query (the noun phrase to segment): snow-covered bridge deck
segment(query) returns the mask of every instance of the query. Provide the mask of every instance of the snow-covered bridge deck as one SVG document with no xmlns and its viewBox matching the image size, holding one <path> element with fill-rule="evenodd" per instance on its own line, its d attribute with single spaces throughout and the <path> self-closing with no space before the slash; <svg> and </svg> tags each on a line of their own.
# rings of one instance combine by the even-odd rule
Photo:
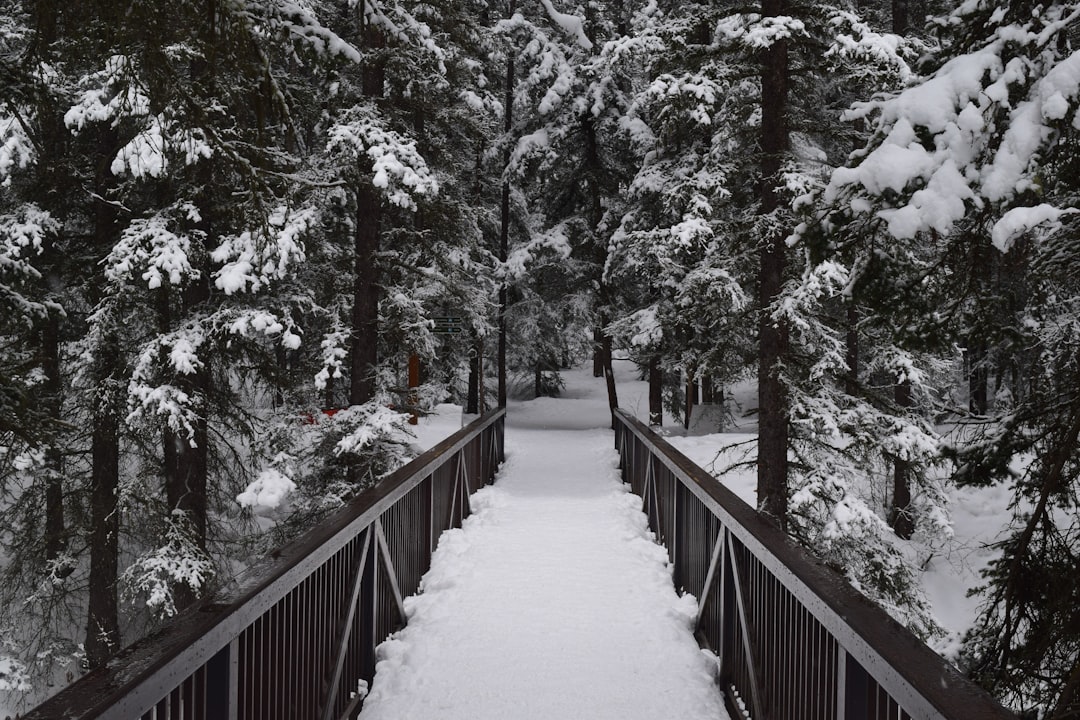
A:
<svg viewBox="0 0 1080 720">
<path fill-rule="evenodd" d="M 716 662 L 701 651 L 693 635 L 697 605 L 693 597 L 676 595 L 665 551 L 650 536 L 639 497 L 628 493 L 619 476 L 606 406 L 584 400 L 535 401 L 515 407 L 508 417 L 505 461 L 495 485 L 477 491 L 471 501 L 473 513 L 461 528 L 444 533 L 423 584 L 423 593 L 406 601 L 409 625 L 380 647 L 373 689 L 366 701 L 360 720 L 484 720 L 574 718 L 623 720 L 669 718 L 713 720 L 726 717 L 716 677 Z"/>
</svg>

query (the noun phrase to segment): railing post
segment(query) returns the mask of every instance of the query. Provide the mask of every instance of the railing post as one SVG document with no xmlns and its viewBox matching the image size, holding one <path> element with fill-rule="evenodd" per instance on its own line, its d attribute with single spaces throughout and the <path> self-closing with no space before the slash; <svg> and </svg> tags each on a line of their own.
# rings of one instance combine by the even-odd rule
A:
<svg viewBox="0 0 1080 720">
<path fill-rule="evenodd" d="M 236 720 L 238 716 L 238 640 L 235 638 L 210 659 L 206 667 L 206 720 Z"/>
<path fill-rule="evenodd" d="M 867 720 L 868 713 L 869 675 L 865 669 L 840 646 L 837 655 L 837 720 Z"/>
</svg>

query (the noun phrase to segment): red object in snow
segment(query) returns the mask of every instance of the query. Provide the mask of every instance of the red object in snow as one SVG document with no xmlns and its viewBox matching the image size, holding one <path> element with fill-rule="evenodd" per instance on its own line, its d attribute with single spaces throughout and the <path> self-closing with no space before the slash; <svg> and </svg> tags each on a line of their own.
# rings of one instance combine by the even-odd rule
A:
<svg viewBox="0 0 1080 720">
<path fill-rule="evenodd" d="M 319 421 L 315 414 L 309 412 L 302 415 L 303 424 L 308 425 L 313 425 L 318 424 Z M 336 413 L 340 412 L 343 408 L 325 408 L 321 410 L 321 414 L 327 417 L 333 417 Z"/>
</svg>

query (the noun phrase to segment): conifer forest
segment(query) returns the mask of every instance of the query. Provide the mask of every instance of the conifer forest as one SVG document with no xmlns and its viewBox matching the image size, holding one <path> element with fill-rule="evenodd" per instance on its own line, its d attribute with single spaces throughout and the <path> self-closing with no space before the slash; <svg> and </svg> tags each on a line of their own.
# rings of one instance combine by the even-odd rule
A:
<svg viewBox="0 0 1080 720">
<path fill-rule="evenodd" d="M 163 0 L 0 0 L 0 694 L 13 714 L 26 709 L 136 640 L 415 455 L 406 432 L 408 413 L 451 401 L 474 415 L 514 397 L 559 393 L 560 370 L 586 360 L 618 406 L 612 358 L 633 361 L 649 385 L 649 420 L 683 422 L 689 393 L 734 414 L 729 389 L 747 381 L 756 385 L 757 442 L 747 462 L 756 474 L 758 510 L 924 639 L 941 632 L 917 579 L 923 558 L 910 545 L 933 548 L 951 533 L 950 488 L 1005 488 L 1011 513 L 980 582 L 978 614 L 948 659 L 1008 706 L 1029 718 L 1080 718 L 1080 3 L 1073 0 L 760 0 Z M 407 382 L 411 355 L 420 360 L 420 385 Z"/>
</svg>

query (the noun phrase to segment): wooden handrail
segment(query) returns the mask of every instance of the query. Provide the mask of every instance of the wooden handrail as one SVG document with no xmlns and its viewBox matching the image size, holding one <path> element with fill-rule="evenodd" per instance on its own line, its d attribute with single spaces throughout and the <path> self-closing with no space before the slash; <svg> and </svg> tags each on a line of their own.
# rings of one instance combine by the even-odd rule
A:
<svg viewBox="0 0 1080 720">
<path fill-rule="evenodd" d="M 253 565 L 230 586 L 174 617 L 153 634 L 124 649 L 102 667 L 92 671 L 24 716 L 26 720 L 129 720 L 142 717 L 272 720 L 314 718 L 343 705 L 355 706 L 374 671 L 374 646 L 404 622 L 392 593 L 414 593 L 442 529 L 459 525 L 468 512 L 467 495 L 492 480 L 503 455 L 504 407 L 490 411 L 385 478 L 289 544 Z M 303 663 L 311 674 L 285 690 L 272 684 L 289 681 L 284 676 L 265 678 L 243 664 L 253 648 L 273 648 L 266 655 L 282 656 L 281 664 Z M 399 540 L 388 543 L 381 525 L 407 523 L 413 532 L 398 532 L 425 547 L 404 548 Z M 340 683 L 345 698 L 316 696 L 329 692 L 330 678 L 344 671 L 353 675 Z M 331 668 L 327 647 L 341 638 L 348 640 L 338 655 L 341 666 Z M 348 598 L 351 589 L 351 599 L 371 615 L 360 617 Z M 356 617 L 357 628 L 342 626 L 346 618 Z M 274 658 L 260 658 L 272 671 Z M 273 695 L 256 697 L 261 686 Z M 394 617 L 379 609 L 388 605 Z"/>
<path fill-rule="evenodd" d="M 733 701 L 737 695 L 755 718 L 905 718 L 961 720 L 1015 720 L 1015 716 L 848 583 L 842 575 L 820 562 L 709 474 L 626 411 L 615 410 L 615 429 L 623 476 L 642 497 L 655 535 L 666 544 L 679 583 L 697 596 L 708 627 L 699 627 L 699 637 L 720 656 L 722 681 Z M 764 634 L 788 647 L 761 647 Z M 698 587 L 684 586 L 687 578 L 705 578 Z M 704 511 L 713 517 L 713 526 L 699 518 Z"/>
</svg>

